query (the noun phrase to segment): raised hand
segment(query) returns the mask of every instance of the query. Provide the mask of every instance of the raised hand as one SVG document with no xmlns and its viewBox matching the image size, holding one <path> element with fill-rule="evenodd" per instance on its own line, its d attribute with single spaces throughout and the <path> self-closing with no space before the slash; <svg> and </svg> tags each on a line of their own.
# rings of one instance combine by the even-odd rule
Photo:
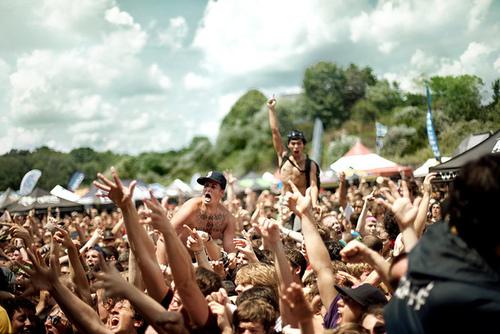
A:
<svg viewBox="0 0 500 334">
<path fill-rule="evenodd" d="M 436 178 L 437 174 L 438 173 L 434 172 L 426 175 L 423 182 L 423 191 L 429 194 L 429 196 L 432 192 L 432 186 L 431 182 Z"/>
<path fill-rule="evenodd" d="M 12 225 L 12 226 L 9 230 L 9 232 L 12 236 L 14 238 L 18 238 L 23 240 L 26 247 L 30 247 L 33 243 L 33 239 L 31 235 L 27 229 L 19 225 Z"/>
<path fill-rule="evenodd" d="M 228 315 L 228 311 L 225 305 L 217 302 L 215 301 L 210 301 L 208 304 L 212 313 L 217 316 L 217 321 L 219 328 L 222 332 L 226 328 L 231 328 L 231 322 Z"/>
<path fill-rule="evenodd" d="M 74 244 L 73 241 L 66 230 L 61 228 L 57 226 L 54 227 L 56 231 L 53 237 L 54 241 L 55 241 L 60 244 L 67 248 L 73 247 Z"/>
<path fill-rule="evenodd" d="M 269 219 L 265 218 L 260 221 L 260 225 L 255 224 L 254 226 L 260 233 L 264 241 L 265 246 L 272 250 L 276 248 L 278 244 L 281 240 L 280 233 L 280 228 L 276 221 Z"/>
<path fill-rule="evenodd" d="M 47 266 L 45 262 L 40 254 L 33 245 L 31 249 L 27 249 L 28 256 L 32 263 L 32 268 L 28 268 L 21 265 L 21 267 L 27 274 L 31 282 L 37 289 L 42 290 L 51 290 L 54 283 L 58 282 L 59 278 L 59 265 L 58 260 L 55 254 L 50 254 L 50 266 Z"/>
<path fill-rule="evenodd" d="M 357 240 L 351 240 L 340 252 L 342 259 L 342 261 L 350 263 L 362 263 L 366 262 L 366 257 L 368 256 L 370 249 L 366 245 L 361 242 Z"/>
<path fill-rule="evenodd" d="M 108 297 L 121 297 L 124 295 L 124 291 L 128 288 L 128 284 L 125 280 L 116 269 L 114 266 L 106 262 L 102 254 L 99 254 L 100 263 L 101 271 L 95 274 L 97 281 L 93 286 L 97 289 L 103 288 L 105 290 Z"/>
<path fill-rule="evenodd" d="M 414 221 L 418 212 L 418 208 L 421 198 L 417 197 L 412 203 L 410 199 L 410 195 L 405 182 L 402 183 L 403 187 L 403 196 L 401 196 L 394 182 L 389 181 L 389 189 L 386 188 L 382 189 L 384 194 L 387 199 L 378 198 L 377 203 L 382 205 L 394 213 L 396 219 L 399 225 L 401 230 L 413 224 Z"/>
<path fill-rule="evenodd" d="M 150 220 L 150 224 L 156 229 L 160 231 L 168 224 L 169 224 L 169 220 L 167 211 L 163 205 L 151 194 L 151 199 L 145 199 L 144 202 L 148 210 L 146 210 L 145 214 Z"/>
<path fill-rule="evenodd" d="M 187 230 L 188 232 L 188 236 L 186 242 L 186 247 L 193 252 L 198 252 L 203 251 L 204 247 L 204 243 L 203 240 L 196 229 L 196 228 L 191 229 L 188 225 L 183 225 L 183 228 Z"/>
<path fill-rule="evenodd" d="M 106 196 L 114 202 L 118 206 L 121 208 L 127 205 L 132 200 L 133 192 L 135 188 L 136 184 L 135 180 L 131 182 L 128 188 L 123 185 L 114 167 L 111 168 L 113 182 L 100 173 L 96 174 L 100 182 L 94 180 L 93 184 L 98 188 L 107 193 Z"/>
<path fill-rule="evenodd" d="M 314 313 L 312 308 L 305 298 L 302 287 L 298 283 L 292 282 L 288 288 L 284 289 L 284 294 L 280 297 L 283 301 L 289 308 L 294 319 L 300 323 L 312 320 Z"/>
<path fill-rule="evenodd" d="M 276 106 L 277 101 L 275 97 L 274 98 L 274 94 L 272 98 L 271 98 L 267 101 L 267 105 L 269 109 L 274 110 Z"/>
<path fill-rule="evenodd" d="M 253 250 L 252 244 L 251 241 L 244 239 L 240 239 L 236 238 L 232 241 L 235 245 L 237 250 L 245 255 L 249 262 L 252 263 L 259 262 L 259 261 Z"/>
<path fill-rule="evenodd" d="M 289 184 L 293 192 L 285 194 L 285 202 L 288 207 L 296 214 L 300 217 L 304 214 L 310 212 L 311 208 L 311 203 L 310 188 L 306 189 L 306 194 L 304 197 L 299 190 L 293 182 L 289 180 Z"/>
</svg>

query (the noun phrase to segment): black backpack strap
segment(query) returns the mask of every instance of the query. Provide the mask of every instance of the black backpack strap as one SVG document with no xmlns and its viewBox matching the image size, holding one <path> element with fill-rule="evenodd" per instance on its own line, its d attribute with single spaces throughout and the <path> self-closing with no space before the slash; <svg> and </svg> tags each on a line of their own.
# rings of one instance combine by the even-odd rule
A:
<svg viewBox="0 0 500 334">
<path fill-rule="evenodd" d="M 306 187 L 307 189 L 310 185 L 310 177 L 311 165 L 312 161 L 307 155 L 306 157 L 305 169 L 306 183 Z"/>
<path fill-rule="evenodd" d="M 281 163 L 279 167 L 280 171 L 286 161 L 288 161 L 298 170 L 302 173 L 306 172 L 303 170 L 293 161 L 289 159 L 289 158 L 291 154 L 292 153 L 288 152 L 287 153 L 284 158 L 283 158 Z M 307 166 L 306 167 L 307 169 Z"/>
</svg>

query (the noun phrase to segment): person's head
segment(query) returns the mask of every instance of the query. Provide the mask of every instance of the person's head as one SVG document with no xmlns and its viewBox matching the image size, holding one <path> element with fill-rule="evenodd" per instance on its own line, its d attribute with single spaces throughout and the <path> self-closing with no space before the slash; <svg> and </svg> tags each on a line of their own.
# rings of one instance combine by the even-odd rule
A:
<svg viewBox="0 0 500 334">
<path fill-rule="evenodd" d="M 199 184 L 203 185 L 202 198 L 204 203 L 209 205 L 214 203 L 216 204 L 220 202 L 224 195 L 225 188 L 227 183 L 225 176 L 221 173 L 216 171 L 210 171 L 207 176 L 198 178 L 197 181 Z"/>
<path fill-rule="evenodd" d="M 383 243 L 381 239 L 376 236 L 371 235 L 367 235 L 362 238 L 362 242 L 369 248 L 379 253 L 382 251 L 383 247 Z"/>
<path fill-rule="evenodd" d="M 277 276 L 275 268 L 271 265 L 265 264 L 259 262 L 257 263 L 250 263 L 242 267 L 237 271 L 235 281 L 236 287 L 236 291 L 238 294 L 256 285 L 262 285 L 277 289 Z"/>
<path fill-rule="evenodd" d="M 7 301 L 4 306 L 11 322 L 12 333 L 14 334 L 21 333 L 25 334 L 30 333 L 37 333 L 38 327 L 39 322 L 36 316 L 36 312 L 35 305 L 29 300 L 25 298 L 21 297 L 17 297 Z"/>
<path fill-rule="evenodd" d="M 476 249 L 485 260 L 496 269 L 500 271 L 500 240 L 498 236 L 500 233 L 500 226 L 492 213 L 498 204 L 498 200 L 500 197 L 500 154 L 489 154 L 475 161 L 467 163 L 460 171 L 458 175 L 454 180 L 451 186 L 447 211 L 449 215 L 449 222 L 456 230 L 459 236 L 472 248 Z"/>
<path fill-rule="evenodd" d="M 198 267 L 195 272 L 196 280 L 204 296 L 206 296 L 213 292 L 217 292 L 222 286 L 222 280 L 219 275 L 212 271 L 202 267 Z"/>
<path fill-rule="evenodd" d="M 369 307 L 363 315 L 361 323 L 362 327 L 369 331 L 370 334 L 381 334 L 386 332 L 385 327 L 385 323 L 383 315 L 383 306 L 379 305 L 374 305 Z"/>
<path fill-rule="evenodd" d="M 233 323 L 238 334 L 265 334 L 272 333 L 275 322 L 277 317 L 277 313 L 272 305 L 260 299 L 250 299 L 239 304 L 233 315 Z"/>
<path fill-rule="evenodd" d="M 127 299 L 122 299 L 117 301 L 111 309 L 108 315 L 108 319 L 106 325 L 106 327 L 114 333 L 135 333 L 138 329 L 142 327 L 143 321 L 138 313 L 136 313 L 131 303 Z"/>
<path fill-rule="evenodd" d="M 304 274 L 306 269 L 307 269 L 307 261 L 302 253 L 296 248 L 285 247 L 285 253 L 288 260 L 290 264 L 292 271 L 292 273 L 296 275 L 299 279 L 300 280 Z"/>
<path fill-rule="evenodd" d="M 288 133 L 288 141 L 287 146 L 291 153 L 295 156 L 301 155 L 304 149 L 306 143 L 306 139 L 305 138 L 304 133 L 298 130 L 293 130 Z"/>
<path fill-rule="evenodd" d="M 237 306 L 244 302 L 244 301 L 251 300 L 259 299 L 263 300 L 271 305 L 277 311 L 279 311 L 279 298 L 276 291 L 272 288 L 267 286 L 260 285 L 256 285 L 251 288 L 240 293 L 235 301 Z"/>
<path fill-rule="evenodd" d="M 376 218 L 372 216 L 368 216 L 365 220 L 365 229 L 366 235 L 378 236 L 377 235 L 377 222 Z"/>
<path fill-rule="evenodd" d="M 360 322 L 363 314 L 369 306 L 380 304 L 385 305 L 387 300 L 382 292 L 378 289 L 369 284 L 362 284 L 355 288 L 343 287 L 336 285 L 335 287 L 342 297 L 338 302 L 340 317 L 340 323 L 355 322 Z"/>
<path fill-rule="evenodd" d="M 89 249 L 85 254 L 85 262 L 88 267 L 92 269 L 96 269 L 99 268 L 100 260 L 99 255 L 99 251 L 96 249 Z"/>
<path fill-rule="evenodd" d="M 433 203 L 430 208 L 430 214 L 432 219 L 437 221 L 441 219 L 441 204 L 437 201 Z"/>
<path fill-rule="evenodd" d="M 354 213 L 356 213 L 360 214 L 362 210 L 364 203 L 365 202 L 361 199 L 358 199 L 354 201 L 353 210 L 354 208 Z"/>
<path fill-rule="evenodd" d="M 51 310 L 48 315 L 44 324 L 46 333 L 55 334 L 73 334 L 73 328 L 70 322 L 57 304 Z"/>
</svg>

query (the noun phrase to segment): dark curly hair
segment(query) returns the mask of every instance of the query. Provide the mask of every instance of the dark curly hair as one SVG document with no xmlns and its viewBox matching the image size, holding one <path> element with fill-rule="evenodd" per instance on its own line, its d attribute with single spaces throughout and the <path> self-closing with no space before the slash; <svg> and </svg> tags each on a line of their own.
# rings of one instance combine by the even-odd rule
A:
<svg viewBox="0 0 500 334">
<path fill-rule="evenodd" d="M 498 237 L 500 230 L 500 225 L 494 217 L 494 211 L 498 203 L 500 196 L 500 154 L 488 154 L 477 160 L 468 163 L 462 168 L 450 187 L 450 193 L 448 203 L 443 208 L 445 215 L 449 215 L 449 221 L 450 225 L 455 227 L 460 237 L 472 248 L 476 249 L 489 263 L 493 263 L 498 260 L 496 253 L 496 249 L 500 244 Z"/>
</svg>

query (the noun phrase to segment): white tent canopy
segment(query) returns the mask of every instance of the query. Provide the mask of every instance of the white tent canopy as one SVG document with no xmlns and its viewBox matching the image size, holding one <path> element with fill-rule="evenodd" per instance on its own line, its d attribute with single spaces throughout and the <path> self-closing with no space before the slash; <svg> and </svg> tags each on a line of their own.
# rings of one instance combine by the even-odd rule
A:
<svg viewBox="0 0 500 334">
<path fill-rule="evenodd" d="M 336 172 L 354 173 L 360 175 L 376 175 L 387 176 L 397 174 L 402 171 L 407 173 L 411 170 L 407 167 L 401 166 L 394 162 L 384 158 L 372 152 L 358 141 L 345 155 L 330 165 L 330 168 Z"/>
<path fill-rule="evenodd" d="M 429 172 L 429 168 L 437 165 L 441 163 L 434 158 L 429 158 L 426 162 L 416 169 L 415 169 L 413 173 L 414 177 L 425 177 Z M 445 162 L 451 159 L 449 158 L 451 157 L 441 157 L 441 162 Z"/>
</svg>

